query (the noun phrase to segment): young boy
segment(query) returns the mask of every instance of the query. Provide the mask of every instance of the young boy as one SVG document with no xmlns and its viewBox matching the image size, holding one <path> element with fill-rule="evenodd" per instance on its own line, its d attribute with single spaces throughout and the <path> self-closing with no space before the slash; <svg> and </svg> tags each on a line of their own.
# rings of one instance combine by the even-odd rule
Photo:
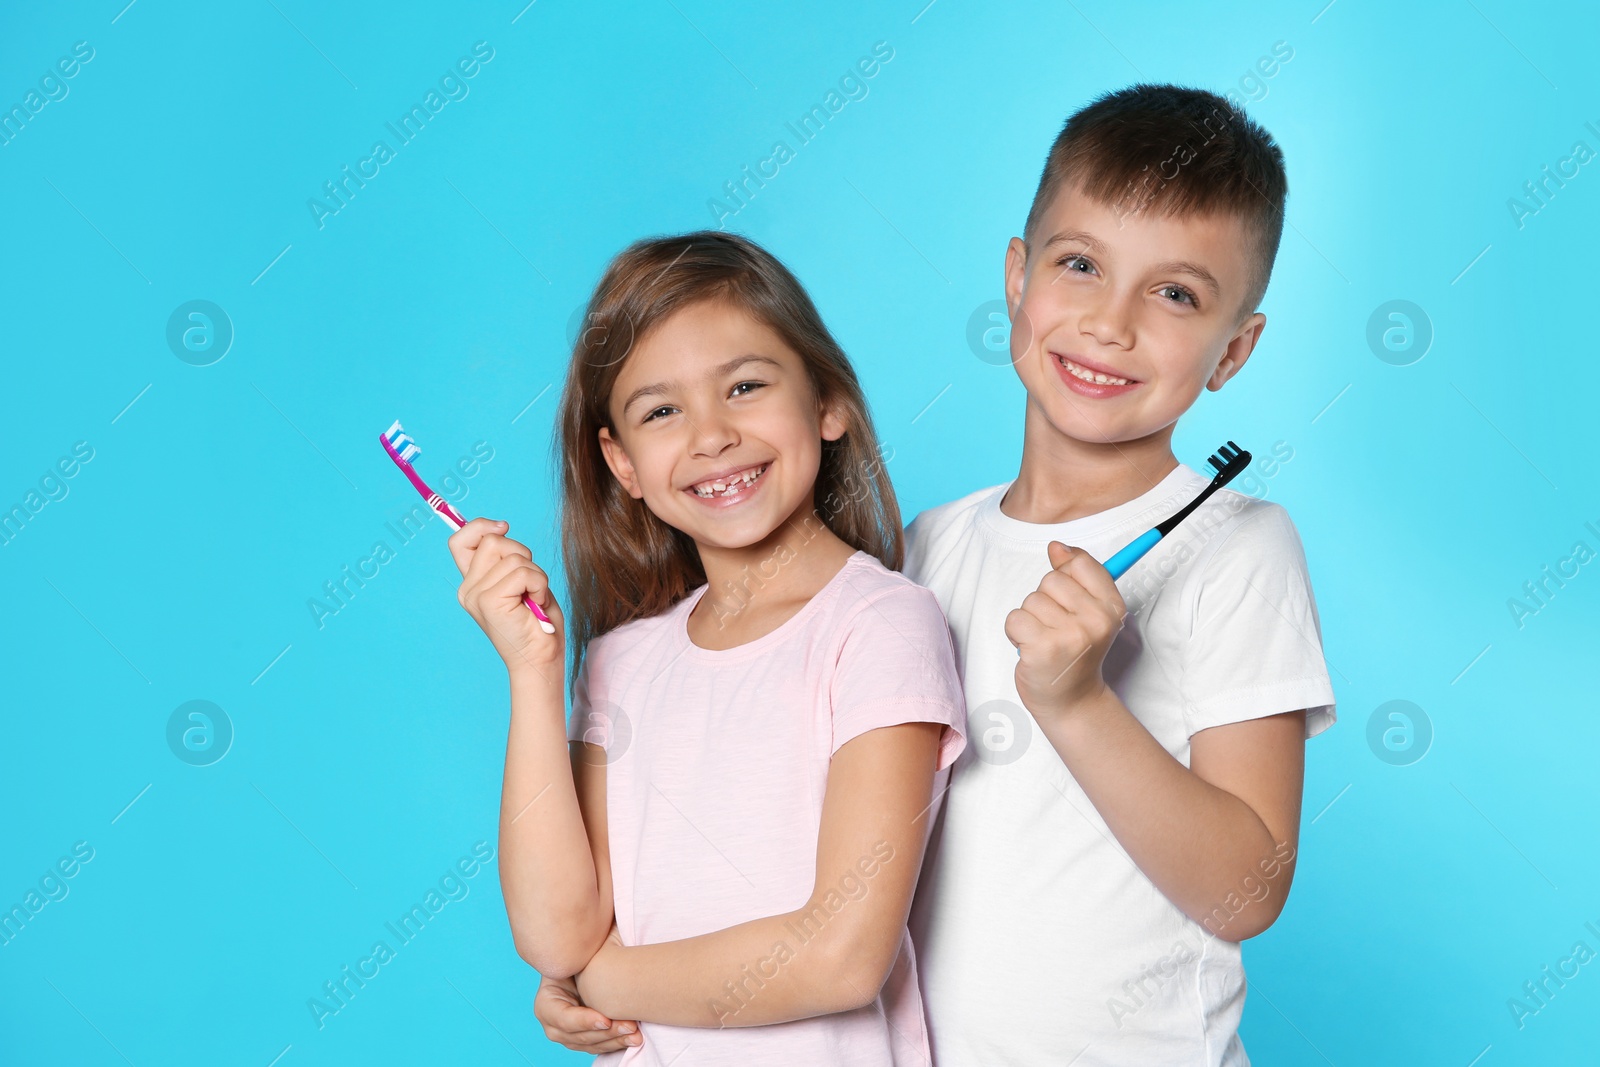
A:
<svg viewBox="0 0 1600 1067">
<path fill-rule="evenodd" d="M 1265 131 L 1211 92 L 1141 84 L 1102 97 L 1071 117 L 1052 147 L 1021 239 L 1011 239 L 1004 264 L 1013 364 L 1027 391 L 1021 470 L 1015 479 L 923 512 L 908 526 L 905 574 L 936 592 L 956 640 L 970 716 L 968 749 L 955 766 L 913 906 L 912 925 L 937 1067 L 1248 1064 L 1237 1030 L 1246 990 L 1238 942 L 1265 930 L 1282 910 L 1296 863 L 1305 740 L 1333 723 L 1334 703 L 1301 542 L 1283 507 L 1222 489 L 1115 583 L 1099 562 L 1191 501 L 1211 479 L 1178 462 L 1169 446 L 1176 422 L 1204 389 L 1218 390 L 1245 366 L 1266 322 L 1258 311 L 1280 238 L 1287 184 L 1280 150 Z"/>
</svg>

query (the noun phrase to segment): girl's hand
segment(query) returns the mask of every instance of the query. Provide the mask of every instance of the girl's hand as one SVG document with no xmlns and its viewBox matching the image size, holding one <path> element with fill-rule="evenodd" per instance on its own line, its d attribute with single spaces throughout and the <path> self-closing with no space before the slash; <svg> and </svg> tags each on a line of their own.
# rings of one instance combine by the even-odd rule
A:
<svg viewBox="0 0 1600 1067">
<path fill-rule="evenodd" d="M 640 1045 L 643 1040 L 636 1021 L 614 1021 L 582 1003 L 575 982 L 570 979 L 554 979 L 546 977 L 542 980 L 534 1002 L 534 1014 L 542 1025 L 547 1038 L 571 1050 L 595 1055 L 619 1050 L 631 1045 Z"/>
<path fill-rule="evenodd" d="M 464 578 L 458 591 L 458 601 L 484 630 L 512 674 L 537 673 L 548 678 L 553 667 L 558 674 L 564 667 L 564 625 L 560 610 L 549 591 L 546 573 L 534 564 L 528 547 L 504 536 L 509 524 L 476 517 L 449 537 L 448 546 Z M 556 627 L 555 634 L 545 634 L 533 612 L 522 601 L 524 593 L 537 603 Z"/>
</svg>

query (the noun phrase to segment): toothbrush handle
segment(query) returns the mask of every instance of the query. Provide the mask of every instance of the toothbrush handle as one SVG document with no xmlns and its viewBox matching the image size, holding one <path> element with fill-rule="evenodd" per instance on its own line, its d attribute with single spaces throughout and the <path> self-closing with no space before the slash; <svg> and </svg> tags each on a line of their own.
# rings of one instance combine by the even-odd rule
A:
<svg viewBox="0 0 1600 1067">
<path fill-rule="evenodd" d="M 458 529 L 465 525 L 465 520 L 448 501 L 434 494 L 429 501 L 437 512 Z"/>
<path fill-rule="evenodd" d="M 429 501 L 437 512 L 458 529 L 465 525 L 465 521 L 449 502 L 436 494 Z M 554 624 L 536 603 L 526 594 L 521 598 L 524 605 L 530 609 L 539 621 L 542 630 L 548 634 L 554 634 L 555 630 Z"/>
<path fill-rule="evenodd" d="M 1115 554 L 1104 565 L 1113 579 L 1119 578 L 1135 563 L 1141 558 L 1160 540 L 1162 535 L 1159 529 L 1151 528 Z"/>
</svg>

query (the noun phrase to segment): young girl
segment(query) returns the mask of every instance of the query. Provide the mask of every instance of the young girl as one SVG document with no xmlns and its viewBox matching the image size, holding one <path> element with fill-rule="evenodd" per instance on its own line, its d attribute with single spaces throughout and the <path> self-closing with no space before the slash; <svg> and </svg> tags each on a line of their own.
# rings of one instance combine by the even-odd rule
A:
<svg viewBox="0 0 1600 1067">
<path fill-rule="evenodd" d="M 929 1046 L 906 917 L 947 768 L 964 746 L 965 708 L 948 627 L 933 595 L 902 576 L 901 522 L 857 377 L 797 280 L 770 254 L 738 236 L 707 232 L 637 243 L 612 262 L 592 297 L 564 387 L 558 433 L 562 467 L 562 547 L 571 603 L 563 614 L 527 547 L 507 537 L 507 524 L 476 518 L 449 540 L 464 577 L 458 599 L 491 639 L 510 672 L 511 712 L 500 826 L 501 883 L 517 951 L 550 982 L 561 978 L 572 1009 L 603 1024 L 590 1048 L 610 1064 L 928 1064 Z M 569 622 L 574 646 L 571 722 L 564 727 L 564 654 Z M 546 635 L 521 599 L 527 594 L 556 626 Z"/>
</svg>

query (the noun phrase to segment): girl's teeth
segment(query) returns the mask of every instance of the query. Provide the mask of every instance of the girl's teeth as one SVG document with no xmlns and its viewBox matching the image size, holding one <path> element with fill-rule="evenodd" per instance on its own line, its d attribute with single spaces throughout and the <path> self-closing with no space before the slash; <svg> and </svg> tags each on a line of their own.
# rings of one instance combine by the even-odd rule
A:
<svg viewBox="0 0 1600 1067">
<path fill-rule="evenodd" d="M 718 495 L 725 496 L 731 496 L 753 482 L 765 471 L 766 466 L 754 468 L 732 479 L 715 481 L 709 484 L 695 487 L 695 494 L 704 498 Z"/>
</svg>

